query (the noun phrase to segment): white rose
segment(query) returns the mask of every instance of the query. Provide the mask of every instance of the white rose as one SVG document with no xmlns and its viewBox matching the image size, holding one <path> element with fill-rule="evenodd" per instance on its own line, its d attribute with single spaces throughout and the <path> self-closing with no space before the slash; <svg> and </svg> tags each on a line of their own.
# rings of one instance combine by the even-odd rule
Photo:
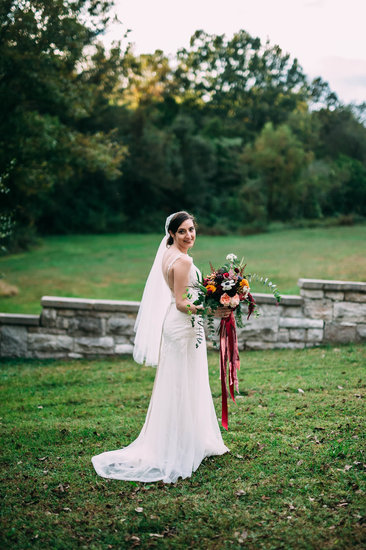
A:
<svg viewBox="0 0 366 550">
<path fill-rule="evenodd" d="M 237 259 L 237 256 L 235 254 L 231 253 L 227 255 L 226 259 L 230 261 L 231 262 L 232 262 Z"/>
</svg>

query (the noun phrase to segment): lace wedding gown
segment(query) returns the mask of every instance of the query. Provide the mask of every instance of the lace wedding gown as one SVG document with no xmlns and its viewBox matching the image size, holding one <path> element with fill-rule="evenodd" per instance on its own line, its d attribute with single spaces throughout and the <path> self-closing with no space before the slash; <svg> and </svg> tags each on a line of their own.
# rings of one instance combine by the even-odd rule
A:
<svg viewBox="0 0 366 550">
<path fill-rule="evenodd" d="M 214 408 L 209 384 L 206 345 L 204 337 L 200 346 L 196 349 L 196 329 L 192 326 L 190 316 L 177 310 L 174 298 L 171 294 L 171 302 L 164 321 L 162 335 L 159 359 L 153 390 L 144 425 L 137 439 L 125 448 L 102 453 L 91 458 L 97 474 L 106 478 L 151 482 L 161 480 L 166 483 L 174 483 L 179 477 L 187 478 L 196 470 L 205 457 L 224 454 L 229 450 L 223 443 Z M 196 268 L 192 262 L 189 278 L 190 285 L 196 281 Z M 172 264 L 182 255 L 178 254 L 169 264 L 165 276 L 167 280 Z"/>
</svg>

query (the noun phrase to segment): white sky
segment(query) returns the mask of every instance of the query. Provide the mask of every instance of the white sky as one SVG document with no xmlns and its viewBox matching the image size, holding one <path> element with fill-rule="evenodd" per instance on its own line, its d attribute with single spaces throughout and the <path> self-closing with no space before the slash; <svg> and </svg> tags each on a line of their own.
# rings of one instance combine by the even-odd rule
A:
<svg viewBox="0 0 366 550">
<path fill-rule="evenodd" d="M 189 39 L 196 29 L 202 29 L 211 34 L 225 34 L 230 37 L 240 29 L 244 29 L 254 36 L 259 36 L 264 42 L 268 37 L 272 45 L 277 44 L 286 52 L 297 58 L 307 74 L 311 77 L 320 76 L 327 81 L 343 102 L 366 102 L 366 0 L 186 0 L 179 2 L 173 0 L 115 0 L 115 10 L 123 25 L 112 25 L 109 31 L 102 39 L 108 47 L 113 40 L 120 39 L 127 29 L 132 29 L 128 40 L 135 43 L 135 53 L 150 53 L 160 48 L 167 54 L 174 54 L 180 47 L 189 47 Z"/>
</svg>

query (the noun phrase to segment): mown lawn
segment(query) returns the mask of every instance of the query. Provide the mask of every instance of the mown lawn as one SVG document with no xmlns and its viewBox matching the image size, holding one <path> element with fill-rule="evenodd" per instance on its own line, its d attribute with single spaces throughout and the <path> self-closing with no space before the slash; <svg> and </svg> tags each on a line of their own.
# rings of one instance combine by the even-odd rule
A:
<svg viewBox="0 0 366 550">
<path fill-rule="evenodd" d="M 22 549 L 119 549 L 123 548 L 210 549 L 276 549 L 365 548 L 365 371 L 366 347 L 361 344 L 335 348 L 319 348 L 297 351 L 286 350 L 241 353 L 240 396 L 236 405 L 230 403 L 229 432 L 222 434 L 231 452 L 223 456 L 206 459 L 191 478 L 172 485 L 131 483 L 100 478 L 95 473 L 90 460 L 94 454 L 126 445 L 137 436 L 145 418 L 155 373 L 154 369 L 136 366 L 130 358 L 82 361 L 3 360 L 0 365 L 1 388 L 0 403 L 2 449 L 1 462 L 1 548 Z M 211 386 L 218 415 L 221 411 L 217 353 L 209 352 Z"/>
<path fill-rule="evenodd" d="M 120 234 L 114 235 L 61 236 L 45 238 L 40 246 L 32 251 L 0 258 L 0 271 L 5 277 L 5 281 L 19 288 L 18 296 L 0 298 L 0 312 L 40 313 L 40 298 L 44 295 L 50 295 L 107 299 L 139 300 L 161 236 L 157 235 L 144 235 Z M 249 236 L 199 236 L 192 252 L 196 265 L 204 272 L 209 271 L 209 261 L 218 266 L 230 251 L 246 258 L 249 272 L 258 272 L 273 279 L 278 285 L 283 294 L 298 294 L 297 281 L 299 277 L 350 280 L 358 281 L 366 280 L 366 225 L 360 226 L 288 230 Z M 254 291 L 266 291 L 258 283 L 252 287 Z"/>
</svg>

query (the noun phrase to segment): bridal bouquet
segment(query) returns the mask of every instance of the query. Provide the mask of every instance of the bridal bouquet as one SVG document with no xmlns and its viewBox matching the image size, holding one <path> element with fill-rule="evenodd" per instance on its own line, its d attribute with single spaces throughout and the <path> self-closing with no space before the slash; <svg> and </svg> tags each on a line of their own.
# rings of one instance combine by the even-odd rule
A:
<svg viewBox="0 0 366 550">
<path fill-rule="evenodd" d="M 229 316 L 221 319 L 219 328 L 220 340 L 220 375 L 222 390 L 222 426 L 228 430 L 227 388 L 226 384 L 227 374 L 229 375 L 229 387 L 231 398 L 235 403 L 234 386 L 239 392 L 237 373 L 240 367 L 240 362 L 237 339 L 236 326 L 243 327 L 243 309 L 246 309 L 247 321 L 253 312 L 258 315 L 256 303 L 250 292 L 249 281 L 257 279 L 272 290 L 277 302 L 280 302 L 280 295 L 276 285 L 267 278 L 260 277 L 256 274 L 245 274 L 246 265 L 243 257 L 240 262 L 235 254 L 228 254 L 224 265 L 215 270 L 210 262 L 211 273 L 200 279 L 195 285 L 198 291 L 198 297 L 193 303 L 201 308 L 199 314 L 201 318 L 197 321 L 201 330 L 197 333 L 197 348 L 203 340 L 203 319 L 206 318 L 208 322 L 209 335 L 212 337 L 215 333 L 214 324 L 215 313 L 218 308 L 224 306 L 228 307 L 231 311 Z M 194 326 L 196 320 L 192 316 L 192 325 Z"/>
</svg>

